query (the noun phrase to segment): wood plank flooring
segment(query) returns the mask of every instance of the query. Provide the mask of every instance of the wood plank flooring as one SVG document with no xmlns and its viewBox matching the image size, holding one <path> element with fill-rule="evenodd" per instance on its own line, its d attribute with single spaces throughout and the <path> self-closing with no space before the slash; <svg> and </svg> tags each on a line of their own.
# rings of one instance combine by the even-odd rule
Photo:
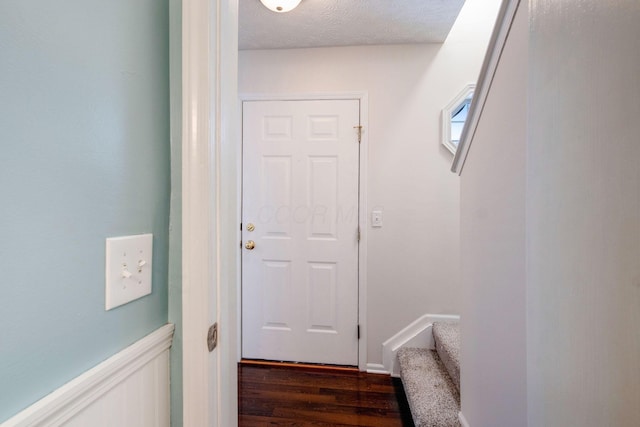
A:
<svg viewBox="0 0 640 427">
<path fill-rule="evenodd" d="M 384 375 L 377 375 L 362 373 L 355 370 L 334 370 L 323 368 L 251 364 L 242 362 L 239 366 L 239 427 L 272 426 L 332 426 L 413 427 L 409 409 L 400 380 Z"/>
</svg>

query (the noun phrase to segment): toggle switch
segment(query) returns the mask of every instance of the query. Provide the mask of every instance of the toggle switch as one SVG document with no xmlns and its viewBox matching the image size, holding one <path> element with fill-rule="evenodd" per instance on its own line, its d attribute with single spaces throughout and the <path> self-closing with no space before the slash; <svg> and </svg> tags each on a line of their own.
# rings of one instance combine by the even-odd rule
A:
<svg viewBox="0 0 640 427">
<path fill-rule="evenodd" d="M 105 309 L 109 310 L 144 296 L 150 294 L 152 289 L 152 278 L 153 238 L 152 234 L 139 235 L 110 238 L 106 239 Z"/>
</svg>

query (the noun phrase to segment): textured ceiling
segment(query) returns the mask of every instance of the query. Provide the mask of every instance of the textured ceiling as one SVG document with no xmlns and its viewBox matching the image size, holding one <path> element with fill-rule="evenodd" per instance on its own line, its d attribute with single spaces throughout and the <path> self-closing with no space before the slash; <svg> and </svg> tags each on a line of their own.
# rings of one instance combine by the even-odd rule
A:
<svg viewBox="0 0 640 427">
<path fill-rule="evenodd" d="M 276 13 L 269 10 L 261 4 L 259 0 L 239 0 L 239 49 L 264 49 L 386 44 L 439 43 L 444 42 L 465 0 L 303 0 L 297 8 L 287 13 Z"/>
</svg>

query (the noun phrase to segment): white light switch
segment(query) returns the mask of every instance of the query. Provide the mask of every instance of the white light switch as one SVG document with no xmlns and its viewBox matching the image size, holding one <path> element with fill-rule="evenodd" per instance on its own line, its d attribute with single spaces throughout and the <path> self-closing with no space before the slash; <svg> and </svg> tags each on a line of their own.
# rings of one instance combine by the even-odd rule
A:
<svg viewBox="0 0 640 427">
<path fill-rule="evenodd" d="M 371 226 L 374 227 L 382 227 L 383 221 L 383 215 L 381 210 L 373 210 L 371 214 Z"/>
<path fill-rule="evenodd" d="M 105 309 L 109 310 L 151 293 L 152 285 L 152 251 L 153 237 L 151 233 L 140 235 L 110 238 L 106 238 L 106 276 Z"/>
</svg>

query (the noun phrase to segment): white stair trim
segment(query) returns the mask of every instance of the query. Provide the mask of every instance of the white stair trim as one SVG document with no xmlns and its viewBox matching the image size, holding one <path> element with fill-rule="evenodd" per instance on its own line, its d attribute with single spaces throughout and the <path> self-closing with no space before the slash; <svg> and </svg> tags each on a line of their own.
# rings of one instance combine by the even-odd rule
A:
<svg viewBox="0 0 640 427">
<path fill-rule="evenodd" d="M 366 372 L 370 374 L 377 374 L 390 375 L 390 372 L 386 370 L 384 365 L 383 364 L 371 363 L 367 363 L 366 368 Z"/>
<path fill-rule="evenodd" d="M 458 413 L 458 417 L 462 427 L 470 427 L 470 425 L 464 416 L 461 411 Z"/>
<path fill-rule="evenodd" d="M 461 174 L 486 101 L 505 45 L 520 2 L 520 0 L 504 0 L 501 7 L 484 60 L 476 86 L 474 93 L 474 97 L 468 114 L 452 164 L 451 171 L 459 175 Z"/>
<path fill-rule="evenodd" d="M 95 401 L 107 393 L 145 365 L 170 348 L 173 336 L 174 324 L 167 324 L 158 329 L 100 364 L 72 380 L 0 425 L 0 427 L 14 427 L 59 426 L 79 414 L 87 408 Z"/>
<path fill-rule="evenodd" d="M 395 377 L 399 377 L 399 370 L 396 362 L 397 358 L 396 355 L 398 350 L 403 347 L 410 347 L 436 349 L 432 333 L 432 326 L 434 322 L 443 322 L 458 323 L 461 317 L 457 315 L 426 314 L 416 320 L 387 340 L 382 344 L 383 350 L 383 369 Z"/>
</svg>

